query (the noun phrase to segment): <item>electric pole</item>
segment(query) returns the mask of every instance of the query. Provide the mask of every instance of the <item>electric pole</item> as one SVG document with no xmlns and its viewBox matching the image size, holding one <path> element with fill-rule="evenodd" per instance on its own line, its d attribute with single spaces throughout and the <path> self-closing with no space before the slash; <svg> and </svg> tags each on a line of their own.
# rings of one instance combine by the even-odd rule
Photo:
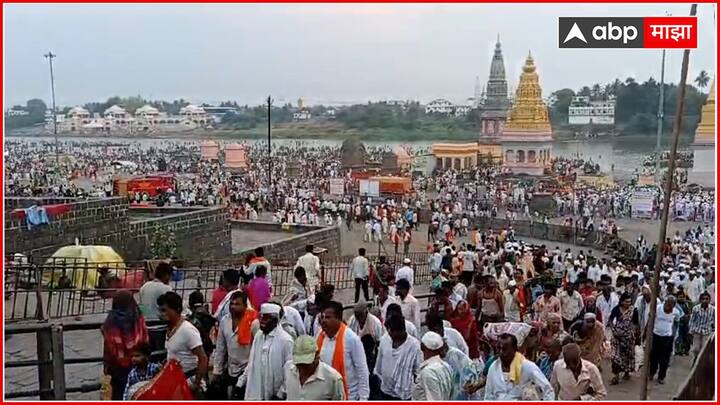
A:
<svg viewBox="0 0 720 405">
<path fill-rule="evenodd" d="M 272 161 L 271 138 L 271 116 L 272 100 L 271 96 L 268 96 L 267 101 L 267 133 L 268 151 L 267 149 L 268 155 L 268 187 L 272 189 Z"/>
<path fill-rule="evenodd" d="M 651 286 L 651 296 L 648 319 L 645 334 L 645 347 L 641 383 L 640 400 L 647 400 L 648 380 L 649 376 L 650 354 L 652 350 L 654 333 L 653 334 L 657 311 L 657 300 L 659 293 L 659 279 L 662 265 L 669 214 L 669 206 L 674 183 L 674 171 L 676 166 L 675 162 L 683 118 L 690 49 L 685 49 L 683 55 L 680 80 L 678 87 L 677 105 L 673 130 L 673 136 L 668 163 L 668 174 L 665 184 L 661 220 Z M 691 4 L 690 17 L 695 16 L 697 11 L 697 4 Z"/>
<path fill-rule="evenodd" d="M 666 49 L 662 49 L 661 73 L 660 80 L 660 89 L 659 104 L 657 116 L 657 135 L 655 153 L 655 171 L 654 180 L 657 185 L 660 181 L 660 171 L 661 149 L 661 141 L 664 113 L 664 76 L 666 53 Z"/>
<path fill-rule="evenodd" d="M 59 165 L 59 147 L 57 133 L 57 114 L 55 98 L 54 78 L 53 65 L 53 59 L 58 56 L 50 51 L 43 56 L 49 60 L 49 65 L 51 85 L 51 99 L 52 105 L 53 127 L 54 139 L 55 145 L 55 149 L 56 165 L 60 166 Z"/>
</svg>

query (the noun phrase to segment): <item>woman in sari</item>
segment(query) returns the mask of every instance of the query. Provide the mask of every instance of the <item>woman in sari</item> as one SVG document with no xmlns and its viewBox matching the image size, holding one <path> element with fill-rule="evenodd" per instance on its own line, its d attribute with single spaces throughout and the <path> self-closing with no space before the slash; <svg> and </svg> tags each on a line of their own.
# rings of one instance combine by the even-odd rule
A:
<svg viewBox="0 0 720 405">
<path fill-rule="evenodd" d="M 479 346 L 479 333 L 476 320 L 467 301 L 463 300 L 458 303 L 458 305 L 450 318 L 450 322 L 453 328 L 460 332 L 468 346 L 470 359 L 476 359 L 480 357 Z"/>
<path fill-rule="evenodd" d="M 613 377 L 611 381 L 612 386 L 618 384 L 620 380 L 620 374 L 623 373 L 623 380 L 630 380 L 630 373 L 634 371 L 635 365 L 635 354 L 634 349 L 635 343 L 639 341 L 639 322 L 638 313 L 632 304 L 632 298 L 630 294 L 626 292 L 620 297 L 620 304 L 613 309 L 608 320 L 612 333 L 612 346 L 613 352 L 611 362 Z"/>
<path fill-rule="evenodd" d="M 113 299 L 112 306 L 104 323 L 100 329 L 103 336 L 103 352 L 104 374 L 111 376 L 112 400 L 122 400 L 127 379 L 131 366 L 131 353 L 141 345 L 149 341 L 148 333 L 143 316 L 140 313 L 138 305 L 129 291 L 119 291 Z"/>
</svg>

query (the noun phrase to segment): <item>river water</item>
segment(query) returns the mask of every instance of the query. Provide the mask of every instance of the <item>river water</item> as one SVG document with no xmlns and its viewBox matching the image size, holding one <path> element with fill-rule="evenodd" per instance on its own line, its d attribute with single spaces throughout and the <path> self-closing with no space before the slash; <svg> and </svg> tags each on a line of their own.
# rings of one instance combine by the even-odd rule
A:
<svg viewBox="0 0 720 405">
<path fill-rule="evenodd" d="M 617 138 L 602 140 L 579 140 L 557 141 L 553 143 L 552 152 L 554 156 L 569 157 L 578 157 L 598 163 L 602 171 L 608 173 L 614 169 L 614 175 L 618 177 L 627 177 L 636 169 L 640 168 L 645 157 L 653 151 L 655 142 L 654 136 L 648 135 L 646 141 L 634 136 L 632 140 Z M 88 137 L 61 137 L 59 142 L 77 142 L 104 143 L 109 142 L 124 143 L 138 143 L 143 147 L 161 147 L 169 142 L 199 142 L 199 139 L 179 138 L 175 140 L 164 138 L 160 139 L 152 138 L 133 139 L 128 138 Z M 300 143 L 310 146 L 319 146 L 323 145 L 338 146 L 342 144 L 343 139 L 273 139 L 273 145 L 294 145 Z M 446 140 L 435 141 L 397 142 L 369 141 L 363 142 L 366 146 L 392 148 L 399 145 L 406 145 L 416 149 L 429 149 L 433 143 L 440 142 L 444 143 L 453 142 Z M 39 137 L 9 137 L 6 139 L 21 140 L 32 142 L 53 142 L 54 138 L 49 135 Z M 251 144 L 259 143 L 266 144 L 266 140 L 217 140 L 221 144 L 239 142 Z"/>
</svg>

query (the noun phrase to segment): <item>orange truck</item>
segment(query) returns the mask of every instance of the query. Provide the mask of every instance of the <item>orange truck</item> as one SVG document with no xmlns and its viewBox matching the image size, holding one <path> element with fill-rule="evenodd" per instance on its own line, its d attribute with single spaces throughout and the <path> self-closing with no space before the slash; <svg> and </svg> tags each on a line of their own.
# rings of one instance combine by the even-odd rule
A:
<svg viewBox="0 0 720 405">
<path fill-rule="evenodd" d="M 172 192 L 176 189 L 174 176 L 171 174 L 159 173 L 145 176 L 120 178 L 114 180 L 113 185 L 113 194 L 119 196 L 126 196 L 132 198 L 138 193 L 147 195 L 149 199 L 155 198 L 161 193 L 166 192 L 169 188 Z"/>
</svg>

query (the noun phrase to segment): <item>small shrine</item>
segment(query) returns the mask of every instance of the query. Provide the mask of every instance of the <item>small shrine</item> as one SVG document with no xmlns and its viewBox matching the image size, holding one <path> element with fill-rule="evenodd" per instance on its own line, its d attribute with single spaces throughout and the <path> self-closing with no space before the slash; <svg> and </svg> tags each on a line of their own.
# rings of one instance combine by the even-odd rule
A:
<svg viewBox="0 0 720 405">
<path fill-rule="evenodd" d="M 716 131 L 715 112 L 715 79 L 713 78 L 708 97 L 706 102 L 701 111 L 701 119 L 697 127 L 694 141 L 692 145 L 693 157 L 693 167 L 688 176 L 688 183 L 693 183 L 698 184 L 704 187 L 714 188 Z"/>
</svg>

